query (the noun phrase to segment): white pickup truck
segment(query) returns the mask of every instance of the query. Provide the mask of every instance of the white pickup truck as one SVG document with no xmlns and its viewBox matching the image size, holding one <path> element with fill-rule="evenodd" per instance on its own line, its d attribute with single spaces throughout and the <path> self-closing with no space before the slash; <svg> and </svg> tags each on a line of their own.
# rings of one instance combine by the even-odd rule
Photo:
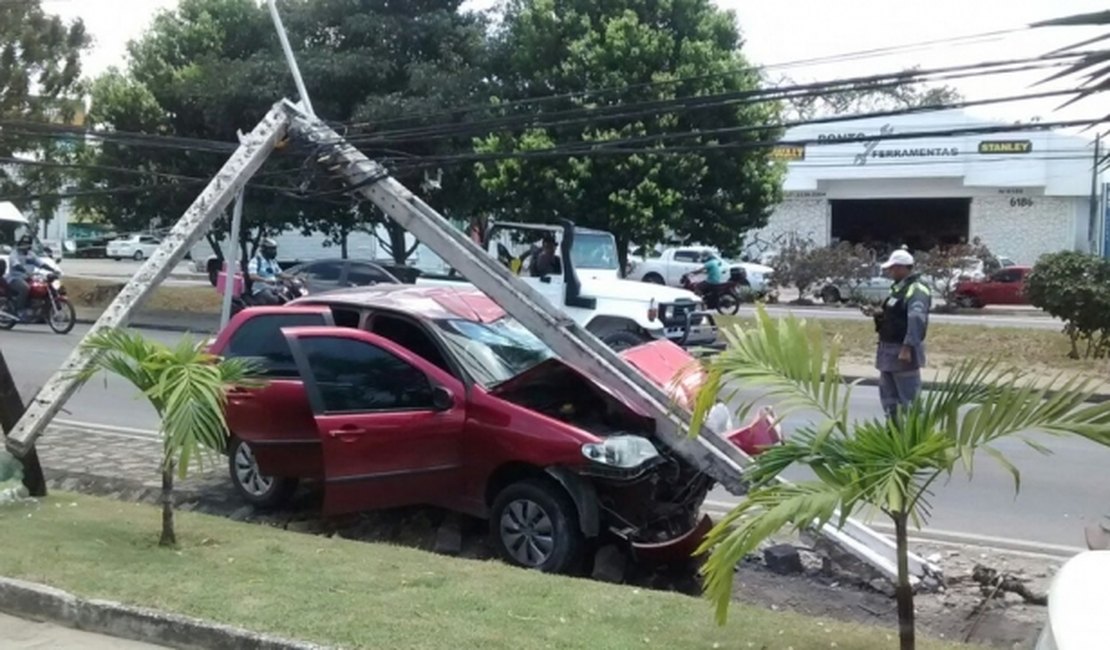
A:
<svg viewBox="0 0 1110 650">
<path fill-rule="evenodd" d="M 682 275 L 701 269 L 706 261 L 713 256 L 721 257 L 717 250 L 711 247 L 695 246 L 665 249 L 659 257 L 649 258 L 637 263 L 633 272 L 633 277 L 647 283 L 662 284 L 673 286 L 681 286 Z M 770 291 L 769 276 L 774 271 L 771 267 L 752 263 L 725 261 L 730 268 L 742 268 L 754 294 L 764 296 Z"/>
<path fill-rule="evenodd" d="M 620 278 L 615 240 L 609 232 L 578 228 L 568 221 L 561 226 L 497 222 L 490 224 L 481 241 L 490 255 L 500 260 L 562 311 L 617 351 L 664 337 L 683 346 L 711 346 L 716 344 L 718 329 L 712 316 L 704 311 L 700 297 L 689 291 L 660 286 L 649 286 Z M 559 247 L 560 268 L 558 272 L 542 276 L 533 274 L 532 263 L 545 235 L 555 238 Z M 454 285 L 466 281 L 461 277 L 422 277 L 415 282 L 419 285 Z"/>
</svg>

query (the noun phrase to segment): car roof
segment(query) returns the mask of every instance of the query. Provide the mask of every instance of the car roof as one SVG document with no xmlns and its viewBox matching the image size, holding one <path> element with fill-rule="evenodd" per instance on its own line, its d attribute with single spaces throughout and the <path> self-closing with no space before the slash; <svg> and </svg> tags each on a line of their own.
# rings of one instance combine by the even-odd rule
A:
<svg viewBox="0 0 1110 650">
<path fill-rule="evenodd" d="M 483 293 L 470 287 L 421 286 L 402 284 L 380 284 L 375 286 L 343 289 L 317 294 L 296 300 L 290 305 L 326 304 L 391 310 L 430 320 L 458 319 L 487 323 L 502 319 L 506 312 Z"/>
</svg>

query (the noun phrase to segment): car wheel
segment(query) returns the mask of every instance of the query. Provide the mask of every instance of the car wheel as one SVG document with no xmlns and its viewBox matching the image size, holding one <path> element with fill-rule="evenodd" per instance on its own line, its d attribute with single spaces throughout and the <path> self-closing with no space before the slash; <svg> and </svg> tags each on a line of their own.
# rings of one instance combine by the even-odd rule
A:
<svg viewBox="0 0 1110 650">
<path fill-rule="evenodd" d="M 616 330 L 600 335 L 598 338 L 615 352 L 620 352 L 646 343 L 648 339 L 630 330 Z"/>
<path fill-rule="evenodd" d="M 233 437 L 228 443 L 229 472 L 232 482 L 240 496 L 254 507 L 261 509 L 276 508 L 286 504 L 295 492 L 297 485 L 297 479 L 265 476 L 260 472 L 255 456 L 247 443 Z"/>
<path fill-rule="evenodd" d="M 968 309 L 981 309 L 983 306 L 980 301 L 972 296 L 966 295 L 962 295 L 956 297 L 956 303 L 958 307 Z"/>
<path fill-rule="evenodd" d="M 661 285 L 665 284 L 663 277 L 658 274 L 654 273 L 650 273 L 645 275 L 643 279 L 644 282 L 649 283 Z"/>
<path fill-rule="evenodd" d="M 138 261 L 142 261 L 144 258 L 144 254 L 142 250 L 136 250 L 132 257 L 133 260 Z"/>
<path fill-rule="evenodd" d="M 842 300 L 839 290 L 835 287 L 830 285 L 823 288 L 821 294 L 822 301 L 826 304 L 839 304 Z"/>
<path fill-rule="evenodd" d="M 112 259 L 115 261 L 121 261 L 122 258 L 120 257 L 113 257 Z"/>
<path fill-rule="evenodd" d="M 552 483 L 538 480 L 527 480 L 511 484 L 502 490 L 494 500 L 491 515 L 491 531 L 492 541 L 502 559 L 510 564 L 551 573 L 569 573 L 580 565 L 584 547 L 584 537 L 579 527 L 574 504 L 562 488 Z"/>
</svg>

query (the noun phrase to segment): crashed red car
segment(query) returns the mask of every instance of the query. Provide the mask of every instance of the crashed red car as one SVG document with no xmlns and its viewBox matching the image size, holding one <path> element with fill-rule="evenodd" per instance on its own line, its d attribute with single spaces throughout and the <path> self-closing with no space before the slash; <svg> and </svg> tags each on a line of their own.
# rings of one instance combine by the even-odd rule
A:
<svg viewBox="0 0 1110 650">
<path fill-rule="evenodd" d="M 574 570 L 590 540 L 611 535 L 627 541 L 642 557 L 689 553 L 709 525 L 698 512 L 713 481 L 653 439 L 654 421 L 557 358 L 545 344 L 475 289 L 382 285 L 311 296 L 282 307 L 246 309 L 235 317 L 215 341 L 212 352 L 229 357 L 253 357 L 263 365 L 268 383 L 262 388 L 232 391 L 227 409 L 230 473 L 237 490 L 253 505 L 272 508 L 289 498 L 300 480 L 322 481 L 326 515 L 428 503 L 490 520 L 492 542 L 506 562 L 556 572 Z M 669 383 L 684 351 L 665 340 L 626 351 L 624 355 L 662 386 Z M 728 420 L 722 406 L 713 416 Z"/>
</svg>

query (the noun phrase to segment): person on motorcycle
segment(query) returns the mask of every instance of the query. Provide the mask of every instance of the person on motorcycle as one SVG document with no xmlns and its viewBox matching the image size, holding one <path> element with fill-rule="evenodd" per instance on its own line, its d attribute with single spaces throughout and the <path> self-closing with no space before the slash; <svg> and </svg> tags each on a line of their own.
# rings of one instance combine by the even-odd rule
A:
<svg viewBox="0 0 1110 650">
<path fill-rule="evenodd" d="M 19 238 L 15 248 L 11 252 L 7 261 L 7 268 L 4 278 L 13 296 L 12 307 L 15 315 L 22 317 L 27 307 L 30 289 L 27 277 L 35 267 L 42 266 L 42 260 L 32 252 L 33 241 L 29 235 L 24 235 Z"/>
<path fill-rule="evenodd" d="M 258 253 L 252 258 L 248 264 L 247 274 L 251 282 L 251 294 L 252 302 L 256 305 L 279 305 L 283 302 L 280 296 L 280 280 L 286 276 L 276 261 L 277 251 L 277 243 L 272 239 L 266 238 L 261 243 Z"/>
<path fill-rule="evenodd" d="M 716 298 L 721 294 L 721 289 L 725 286 L 724 271 L 724 263 L 719 256 L 711 253 L 707 253 L 702 268 L 698 273 L 704 273 L 705 279 L 701 286 L 702 292 L 708 304 L 716 304 Z"/>
</svg>

